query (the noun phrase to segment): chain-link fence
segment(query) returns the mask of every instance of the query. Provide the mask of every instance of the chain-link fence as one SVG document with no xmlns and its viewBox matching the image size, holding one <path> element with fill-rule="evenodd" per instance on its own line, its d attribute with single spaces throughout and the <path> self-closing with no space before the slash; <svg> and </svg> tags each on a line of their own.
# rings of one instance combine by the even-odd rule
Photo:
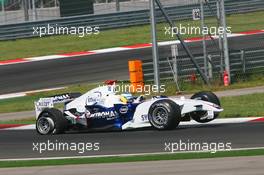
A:
<svg viewBox="0 0 264 175">
<path fill-rule="evenodd" d="M 45 20 L 52 19 L 58 19 L 63 17 L 62 12 L 66 10 L 71 12 L 69 16 L 73 16 L 85 14 L 104 14 L 118 12 L 122 12 L 149 9 L 149 4 L 148 0 L 86 0 L 77 0 L 73 1 L 61 0 L 0 0 L 1 5 L 0 10 L 0 24 L 8 24 L 20 22 L 31 21 Z M 167 6 L 187 5 L 196 3 L 200 0 L 163 0 L 164 5 Z M 92 11 L 88 10 L 92 8 Z M 79 13 L 83 11 L 85 13 Z"/>
<path fill-rule="evenodd" d="M 1 24 L 6 24 L 22 22 L 28 21 L 39 20 L 55 19 L 60 17 L 60 13 L 58 4 L 58 0 L 7 0 L 1 0 L 0 23 Z M 33 7 L 33 3 L 35 4 Z"/>
<path fill-rule="evenodd" d="M 258 11 L 254 12 L 255 7 L 255 3 L 261 1 L 252 1 L 252 4 L 248 3 L 247 6 L 253 10 L 246 13 L 240 13 L 232 15 L 226 15 L 226 26 L 227 35 L 225 43 L 221 27 L 223 27 L 222 17 L 218 10 L 220 8 L 215 1 L 210 1 L 210 4 L 203 2 L 204 14 L 204 20 L 202 23 L 201 13 L 202 9 L 196 7 L 192 9 L 194 13 L 194 20 L 174 20 L 176 31 L 181 35 L 198 64 L 198 68 L 193 62 L 190 57 L 185 51 L 180 43 L 176 41 L 176 47 L 165 42 L 160 42 L 159 54 L 160 58 L 159 67 L 159 73 L 161 81 L 170 82 L 174 81 L 180 90 L 186 83 L 197 84 L 205 84 L 202 80 L 201 74 L 199 74 L 198 69 L 201 69 L 203 74 L 205 75 L 211 84 L 227 84 L 239 81 L 245 81 L 264 76 L 264 27 L 262 24 L 264 21 L 264 15 L 263 11 Z M 166 23 L 157 27 L 159 41 L 176 39 L 176 34 Z M 144 60 L 143 68 L 145 81 L 154 81 L 154 73 L 152 59 Z M 195 19 L 195 12 L 197 12 L 197 19 Z M 228 13 L 229 7 L 224 10 Z M 240 7 L 244 3 L 240 2 Z M 209 18 L 208 14 L 211 14 Z M 206 31 L 204 35 L 202 34 Z M 165 44 L 166 46 L 161 46 Z"/>
<path fill-rule="evenodd" d="M 234 50 L 230 51 L 230 66 L 232 82 L 242 81 L 246 81 L 251 79 L 255 77 L 256 78 L 264 76 L 264 47 L 260 48 L 253 48 L 242 50 Z M 180 90 L 185 83 L 199 84 L 203 84 L 199 75 L 196 68 L 190 60 L 188 56 L 184 55 L 179 55 L 181 56 L 173 57 L 161 58 L 159 63 L 160 69 L 160 78 L 162 82 L 170 82 L 174 81 Z M 220 85 L 224 83 L 223 75 L 221 71 L 220 55 L 216 52 L 212 52 L 208 56 L 213 64 L 209 63 L 209 77 L 211 83 Z M 152 60 L 144 60 L 143 66 L 144 74 L 144 78 L 146 82 L 150 81 L 150 82 L 154 81 L 153 66 Z M 194 54 L 195 58 L 201 68 L 204 69 L 204 61 L 203 54 Z"/>
</svg>

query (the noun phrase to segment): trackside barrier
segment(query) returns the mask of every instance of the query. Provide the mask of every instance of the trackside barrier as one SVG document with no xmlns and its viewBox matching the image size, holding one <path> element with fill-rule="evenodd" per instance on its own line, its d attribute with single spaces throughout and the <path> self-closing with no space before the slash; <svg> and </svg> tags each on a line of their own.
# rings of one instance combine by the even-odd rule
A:
<svg viewBox="0 0 264 175">
<path fill-rule="evenodd" d="M 231 50 L 229 55 L 230 57 L 230 63 L 231 77 L 236 78 L 244 78 L 249 75 L 257 74 L 261 75 L 264 74 L 264 49 L 256 48 L 250 48 L 252 49 L 238 50 Z M 195 75 L 198 76 L 196 70 L 196 69 L 190 61 L 190 58 L 185 55 L 179 55 L 177 59 L 177 77 L 181 80 L 187 81 Z M 165 81 L 169 80 L 169 81 L 173 80 L 173 73 L 169 64 L 173 64 L 172 59 L 168 60 L 172 63 L 169 63 L 167 58 L 160 58 L 159 62 L 160 74 L 160 79 Z M 145 84 L 148 81 L 154 81 L 154 76 L 153 63 L 151 59 L 143 61 L 143 71 Z M 220 69 L 220 57 L 219 53 L 212 53 L 210 54 L 213 64 L 216 66 L 212 70 L 212 74 L 214 75 L 214 79 L 218 77 Z M 194 55 L 196 60 L 201 67 L 204 68 L 203 63 L 203 56 L 200 52 Z"/>
<path fill-rule="evenodd" d="M 146 10 L 142 10 L 123 12 L 103 14 L 91 15 L 85 15 L 70 17 L 65 17 L 58 19 L 49 20 L 45 20 L 30 22 L 25 22 L 13 24 L 8 24 L 0 25 L 0 40 L 9 40 L 14 39 L 34 37 L 40 36 L 34 32 L 33 28 L 40 27 L 47 27 L 47 23 L 51 26 L 66 27 L 71 27 L 96 26 L 100 27 L 100 31 L 108 29 L 113 29 L 141 25 L 145 24 L 149 24 L 149 11 L 147 8 Z M 226 15 L 235 14 L 246 13 L 251 12 L 260 11 L 264 10 L 264 0 L 238 0 L 225 0 Z M 193 5 L 175 6 L 169 6 L 165 8 L 169 15 L 173 20 L 183 20 L 192 19 L 192 10 L 200 7 L 200 4 L 191 4 Z M 165 17 L 162 17 L 160 11 L 157 11 L 157 22 L 163 22 Z M 215 0 L 210 0 L 210 4 L 214 12 L 216 12 L 216 5 Z M 205 8 L 205 16 L 208 17 L 212 16 L 208 8 Z"/>
<path fill-rule="evenodd" d="M 139 88 L 143 89 L 144 85 L 143 72 L 142 65 L 142 61 L 140 60 L 133 60 L 128 62 L 129 68 L 130 81 L 131 85 L 130 87 L 131 92 L 137 92 L 135 91 Z"/>
</svg>

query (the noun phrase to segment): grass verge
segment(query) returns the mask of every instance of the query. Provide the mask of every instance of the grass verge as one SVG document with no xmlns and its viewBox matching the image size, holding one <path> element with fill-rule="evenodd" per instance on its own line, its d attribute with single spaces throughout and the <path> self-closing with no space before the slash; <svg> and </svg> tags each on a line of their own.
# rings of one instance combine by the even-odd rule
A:
<svg viewBox="0 0 264 175">
<path fill-rule="evenodd" d="M 264 97 L 264 93 L 258 93 L 256 94 L 246 95 L 234 97 L 225 97 L 221 98 L 221 103 L 224 110 L 221 114 L 220 113 L 221 118 L 226 118 L 245 117 L 260 116 L 264 116 L 264 100 L 263 102 Z"/>
<path fill-rule="evenodd" d="M 24 125 L 25 123 L 25 125 L 30 124 L 35 124 L 36 120 L 35 117 L 30 117 L 21 119 L 10 120 L 4 121 L 0 121 L 0 124 L 20 124 Z"/>
<path fill-rule="evenodd" d="M 63 159 L 45 160 L 46 161 L 40 160 L 31 160 L 11 161 L 0 161 L 0 168 L 22 167 L 45 166 L 71 165 L 78 164 L 87 164 L 110 163 L 120 163 L 129 162 L 150 161 L 173 160 L 199 159 L 210 158 L 232 157 L 245 156 L 253 156 L 264 155 L 264 149 L 255 149 L 251 150 L 228 151 L 223 151 L 217 152 L 213 154 L 208 152 L 186 153 L 179 153 L 165 154 L 151 155 L 129 156 L 102 157 L 86 158 Z"/>
<path fill-rule="evenodd" d="M 151 43 L 150 25 L 142 25 L 140 26 L 130 27 L 119 29 L 101 31 L 99 35 L 93 35 L 80 38 L 77 36 L 68 35 L 66 36 L 55 36 L 38 38 L 28 39 L 22 39 L 11 41 L 0 41 L 0 60 L 7 60 L 19 58 L 48 55 L 55 54 L 59 54 L 67 52 L 72 52 L 83 51 L 106 48 L 113 47 L 136 44 L 143 43 Z M 264 14 L 263 10 L 258 12 L 230 15 L 227 16 L 227 23 L 233 33 L 251 30 L 258 30 L 263 29 L 264 18 Z M 165 35 L 165 31 L 164 27 L 168 24 L 163 23 L 157 24 L 158 40 L 161 41 L 175 40 L 170 35 Z M 176 21 L 177 25 L 187 26 L 191 26 L 195 27 L 200 26 L 200 21 L 186 20 L 182 20 L 180 21 Z M 213 26 L 217 26 L 215 18 L 207 18 L 206 23 L 208 27 Z M 183 35 L 182 38 L 197 37 L 201 35 Z"/>
</svg>

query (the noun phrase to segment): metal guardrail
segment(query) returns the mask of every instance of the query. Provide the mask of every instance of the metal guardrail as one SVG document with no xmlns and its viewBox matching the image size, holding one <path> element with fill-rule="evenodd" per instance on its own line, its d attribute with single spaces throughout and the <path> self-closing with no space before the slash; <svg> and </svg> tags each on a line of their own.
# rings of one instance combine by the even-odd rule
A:
<svg viewBox="0 0 264 175">
<path fill-rule="evenodd" d="M 242 75 L 261 72 L 264 73 L 264 49 L 254 49 L 250 50 L 230 51 L 230 66 L 231 78 L 238 75 Z M 189 79 L 193 73 L 197 73 L 196 69 L 187 56 L 178 56 L 176 64 L 177 64 L 177 75 L 179 79 Z M 173 65 L 173 61 L 172 58 L 166 59 L 168 58 L 163 58 L 159 60 L 160 74 L 160 80 L 172 80 L 174 75 L 172 70 L 170 64 Z M 154 81 L 153 64 L 152 60 L 143 60 L 143 65 L 144 81 Z M 210 54 L 212 62 L 215 67 L 211 69 L 214 76 L 220 72 L 220 56 L 217 54 Z M 195 57 L 196 60 L 203 70 L 204 68 L 204 57 L 200 54 L 196 54 Z"/>
<path fill-rule="evenodd" d="M 48 23 L 52 26 L 58 25 L 57 26 L 69 27 L 74 26 L 76 27 L 81 26 L 99 26 L 100 30 L 111 29 L 133 26 L 138 25 L 149 24 L 149 10 L 138 10 L 140 11 L 121 12 L 117 13 L 113 13 L 98 15 L 87 15 L 71 17 L 67 17 L 54 20 L 50 20 L 30 22 L 26 22 L 14 24 L 0 25 L 0 40 L 6 40 L 24 38 L 31 37 L 35 37 L 38 35 L 33 35 L 33 27 L 46 27 Z M 230 0 L 225 2 L 226 10 L 226 15 L 230 14 L 243 13 L 255 11 L 264 10 L 264 0 L 240 0 L 239 2 L 236 0 Z M 174 20 L 192 19 L 192 9 L 200 7 L 197 3 L 193 5 L 183 6 L 165 7 L 170 17 Z M 157 12 L 157 21 L 160 22 L 164 21 L 164 17 L 161 17 L 160 12 Z M 216 5 L 214 1 L 209 1 L 214 11 L 216 10 Z M 205 8 L 205 16 L 211 16 L 209 9 Z"/>
</svg>

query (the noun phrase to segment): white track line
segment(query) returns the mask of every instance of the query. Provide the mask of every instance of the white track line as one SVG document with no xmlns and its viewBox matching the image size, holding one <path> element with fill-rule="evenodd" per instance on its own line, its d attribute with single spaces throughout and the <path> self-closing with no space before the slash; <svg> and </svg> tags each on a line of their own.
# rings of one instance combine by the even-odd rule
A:
<svg viewBox="0 0 264 175">
<path fill-rule="evenodd" d="M 23 92 L 13 93 L 0 95 L 0 100 L 12 98 L 18 97 L 22 97 L 27 95 L 28 94 L 34 93 L 45 92 L 49 91 L 58 90 L 64 89 L 67 87 L 57 87 L 55 88 L 51 88 L 36 90 L 29 91 Z"/>
<path fill-rule="evenodd" d="M 68 159 L 72 159 L 89 158 L 99 158 L 116 157 L 120 157 L 137 156 L 144 156 L 153 155 L 176 154 L 193 153 L 212 153 L 209 151 L 186 151 L 170 152 L 165 152 L 166 151 L 162 152 L 146 153 L 122 154 L 118 154 L 102 155 L 82 156 L 78 156 L 60 157 L 52 157 L 34 158 L 29 158 L 11 159 L 0 159 L 0 163 L 2 161 L 22 161 L 39 160 L 55 160 Z M 253 147 L 249 148 L 236 148 L 229 151 L 238 151 L 249 150 L 264 149 L 264 147 Z M 224 151 L 217 151 L 220 152 L 226 152 Z"/>
<path fill-rule="evenodd" d="M 36 125 L 35 124 L 31 124 L 29 125 L 25 125 L 11 128 L 0 129 L 1 130 L 35 130 L 36 129 Z"/>
<path fill-rule="evenodd" d="M 25 60 L 32 61 L 36 61 L 49 60 L 63 58 L 67 57 L 68 56 L 56 55 L 48 55 L 50 56 L 45 56 L 35 57 L 29 58 L 25 58 Z"/>
<path fill-rule="evenodd" d="M 117 48 L 109 48 L 105 49 L 93 50 L 90 52 L 95 52 L 97 54 L 108 53 L 122 51 L 131 50 L 131 48 L 115 47 Z"/>
<path fill-rule="evenodd" d="M 14 60 L 0 61 L 0 65 L 4 65 L 21 63 L 25 63 L 35 61 L 39 61 L 57 59 L 71 57 L 82 56 L 86 54 L 82 53 L 74 55 L 67 55 L 67 53 L 59 55 L 38 56 L 40 57 L 25 58 L 17 60 L 18 61 Z M 124 46 L 111 48 L 101 49 L 97 50 L 87 51 L 87 55 L 100 54 L 105 53 L 109 53 L 121 51 L 132 50 L 138 49 L 147 48 L 151 47 L 151 43 L 144 43 L 147 45 L 141 44 L 137 44 L 130 46 Z M 258 30 L 256 31 L 251 33 L 250 31 L 246 32 L 237 33 L 229 34 L 228 37 L 235 37 L 251 35 L 263 33 L 264 31 L 264 30 Z M 158 42 L 158 45 L 161 46 L 176 44 L 180 44 L 179 40 L 172 40 L 174 41 L 170 41 Z M 190 38 L 183 41 L 187 42 L 197 42 L 202 41 L 202 38 L 198 37 L 199 38 Z M 213 36 L 213 38 L 217 39 L 219 37 L 217 36 Z"/>
<path fill-rule="evenodd" d="M 26 93 L 11 93 L 13 94 L 8 94 L 0 95 L 0 100 L 12 98 L 21 97 L 26 96 Z"/>
</svg>

